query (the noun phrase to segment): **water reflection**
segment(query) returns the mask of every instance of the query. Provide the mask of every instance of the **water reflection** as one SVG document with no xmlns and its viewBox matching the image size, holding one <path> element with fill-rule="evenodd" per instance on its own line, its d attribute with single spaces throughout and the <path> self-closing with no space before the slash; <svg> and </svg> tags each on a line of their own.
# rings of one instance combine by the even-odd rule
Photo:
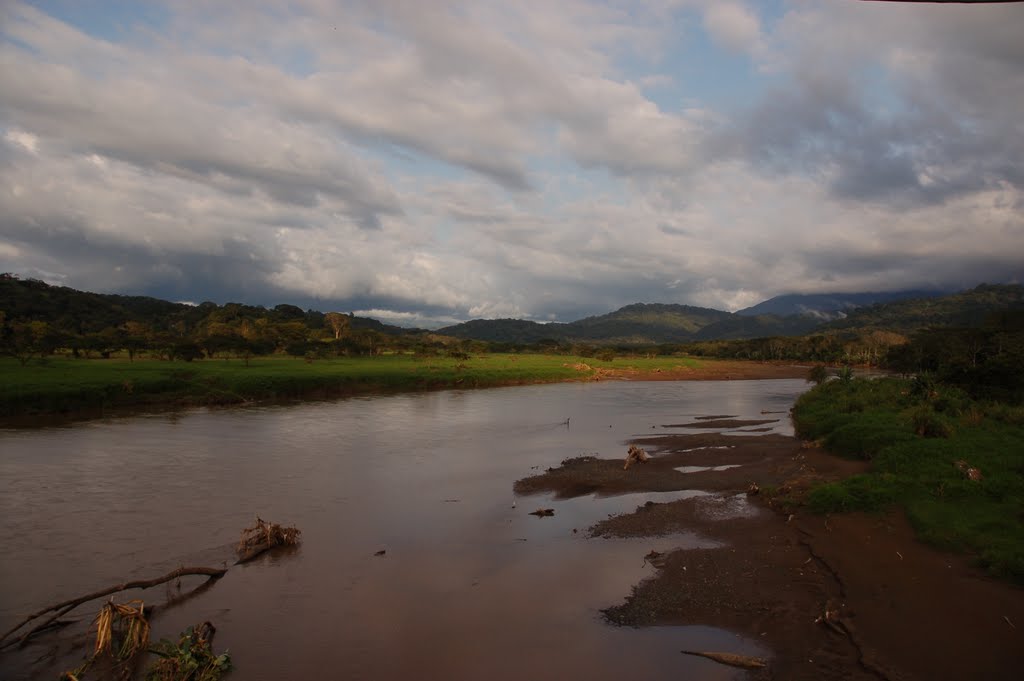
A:
<svg viewBox="0 0 1024 681">
<path fill-rule="evenodd" d="M 706 543 L 698 533 L 646 540 L 586 539 L 586 527 L 607 515 L 627 511 L 660 495 L 554 501 L 541 497 L 513 499 L 513 481 L 579 454 L 622 457 L 628 438 L 651 433 L 652 426 L 715 413 L 757 419 L 762 410 L 786 410 L 806 384 L 801 380 L 720 382 L 590 383 L 401 395 L 293 405 L 152 415 L 33 431 L 0 431 L 0 538 L 6 553 L 0 564 L 0 628 L 6 629 L 22 612 L 128 578 L 156 576 L 181 564 L 220 564 L 254 515 L 301 527 L 304 543 L 298 552 L 233 569 L 212 588 L 156 619 L 154 636 L 169 635 L 206 618 L 218 625 L 218 646 L 230 648 L 238 667 L 235 679 L 320 677 L 389 679 L 420 678 L 734 678 L 736 672 L 678 654 L 681 648 L 722 647 L 738 652 L 758 653 L 755 645 L 719 631 L 694 627 L 636 631 L 608 627 L 599 618 L 598 609 L 619 602 L 652 568 L 641 560 L 648 550 Z M 553 518 L 537 518 L 527 514 L 539 506 L 556 508 Z M 791 432 L 785 418 L 772 431 Z"/>
</svg>

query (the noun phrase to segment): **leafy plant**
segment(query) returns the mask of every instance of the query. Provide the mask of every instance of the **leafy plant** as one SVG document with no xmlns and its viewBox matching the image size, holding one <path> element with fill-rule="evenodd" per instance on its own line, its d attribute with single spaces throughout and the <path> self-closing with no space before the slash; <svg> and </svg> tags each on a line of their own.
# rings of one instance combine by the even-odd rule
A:
<svg viewBox="0 0 1024 681">
<path fill-rule="evenodd" d="M 176 644 L 164 638 L 150 649 L 159 659 L 147 670 L 146 681 L 217 681 L 232 668 L 230 657 L 226 652 L 215 656 L 212 650 L 212 641 L 215 629 L 211 623 L 204 622 L 197 627 L 190 627 L 184 631 Z"/>
</svg>

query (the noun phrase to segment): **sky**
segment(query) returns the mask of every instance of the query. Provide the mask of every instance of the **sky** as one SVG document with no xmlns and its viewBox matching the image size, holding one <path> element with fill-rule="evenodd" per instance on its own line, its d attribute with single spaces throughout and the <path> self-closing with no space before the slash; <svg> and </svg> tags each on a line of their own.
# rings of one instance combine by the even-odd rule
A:
<svg viewBox="0 0 1024 681">
<path fill-rule="evenodd" d="M 968 288 L 981 283 L 1021 282 L 1024 267 L 1024 4 L 948 5 L 818 0 L 805 2 L 518 0 L 384 0 L 0 1 L 0 270 L 84 290 L 154 296 L 177 301 L 239 302 L 353 312 L 394 324 L 432 328 L 477 317 L 570 321 L 637 302 L 679 303 L 734 310 L 786 293 Z"/>
</svg>

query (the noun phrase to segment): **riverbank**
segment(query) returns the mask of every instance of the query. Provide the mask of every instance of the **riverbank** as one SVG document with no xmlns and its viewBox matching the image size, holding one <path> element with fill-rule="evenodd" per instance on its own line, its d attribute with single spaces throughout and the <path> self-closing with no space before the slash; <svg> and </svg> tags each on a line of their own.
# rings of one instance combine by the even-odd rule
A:
<svg viewBox="0 0 1024 681">
<path fill-rule="evenodd" d="M 629 626 L 694 624 L 720 627 L 766 643 L 774 652 L 768 668 L 749 676 L 768 679 L 1016 679 L 1024 661 L 1024 590 L 990 579 L 963 557 L 941 553 L 918 542 L 903 513 L 815 515 L 796 507 L 779 509 L 778 498 L 797 498 L 811 486 L 864 472 L 867 462 L 842 459 L 788 437 L 684 434 L 639 439 L 635 441 L 654 455 L 650 462 L 623 470 L 621 460 L 578 458 L 516 483 L 517 493 L 549 492 L 561 497 L 643 490 L 714 490 L 712 494 L 661 504 L 645 504 L 632 513 L 602 521 L 589 530 L 593 536 L 649 537 L 651 552 L 646 558 L 658 568 L 655 576 L 638 584 L 624 603 L 609 605 L 604 614 L 611 623 Z M 673 550 L 671 534 L 689 531 L 721 543 L 719 548 Z M 759 493 L 748 495 L 754 482 Z"/>
<path fill-rule="evenodd" d="M 485 354 L 463 359 L 401 355 L 311 361 L 281 357 L 183 362 L 73 359 L 60 357 L 22 364 L 11 358 L 0 358 L 0 425 L 33 425 L 43 421 L 88 419 L 119 413 L 193 407 L 331 398 L 355 395 L 593 380 L 713 380 L 804 377 L 807 368 L 785 364 L 694 359 L 681 357 L 621 358 L 610 361 L 560 355 L 523 355 Z"/>
</svg>

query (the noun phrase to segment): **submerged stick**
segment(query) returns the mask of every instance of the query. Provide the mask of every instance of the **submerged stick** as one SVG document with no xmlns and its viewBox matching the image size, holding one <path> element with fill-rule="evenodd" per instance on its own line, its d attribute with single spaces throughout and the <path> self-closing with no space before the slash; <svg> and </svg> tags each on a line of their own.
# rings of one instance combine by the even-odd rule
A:
<svg viewBox="0 0 1024 681">
<path fill-rule="evenodd" d="M 34 634 L 43 629 L 60 617 L 81 604 L 119 592 L 131 589 L 147 589 L 173 580 L 183 576 L 192 575 L 205 576 L 212 580 L 220 578 L 226 573 L 226 569 L 203 567 L 181 567 L 163 576 L 149 580 L 137 580 L 123 583 L 82 596 L 48 606 L 30 615 L 6 632 L 0 638 L 0 649 L 5 648 L 17 642 L 22 643 Z M 49 612 L 56 612 L 53 616 L 16 639 L 7 640 L 16 632 L 26 625 Z"/>
<path fill-rule="evenodd" d="M 689 655 L 703 657 L 730 666 L 748 669 L 758 669 L 763 668 L 767 665 L 767 661 L 763 658 L 735 654 L 722 652 L 707 652 L 683 650 L 682 653 Z"/>
</svg>

